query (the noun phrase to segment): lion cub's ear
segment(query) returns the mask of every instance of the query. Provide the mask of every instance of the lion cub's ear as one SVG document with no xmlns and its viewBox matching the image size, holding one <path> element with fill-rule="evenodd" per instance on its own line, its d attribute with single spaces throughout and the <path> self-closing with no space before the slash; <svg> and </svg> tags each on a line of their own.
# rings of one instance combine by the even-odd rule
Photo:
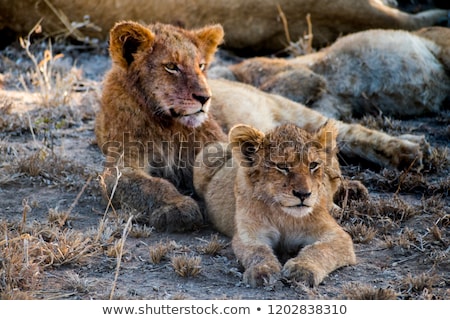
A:
<svg viewBox="0 0 450 320">
<path fill-rule="evenodd" d="M 156 36 L 146 27 L 136 22 L 127 21 L 118 23 L 110 30 L 110 54 L 113 62 L 126 69 L 134 60 L 134 54 L 141 50 L 146 50 L 150 49 Z"/>
<path fill-rule="evenodd" d="M 263 142 L 265 137 L 264 133 L 250 126 L 246 125 L 237 125 L 232 127 L 229 134 L 229 141 L 233 147 L 238 147 L 239 152 L 234 154 L 241 160 L 249 164 L 253 163 L 256 159 L 256 154 Z"/>
<path fill-rule="evenodd" d="M 337 152 L 337 144 L 336 139 L 338 134 L 338 130 L 334 121 L 332 120 L 328 120 L 318 131 L 315 135 L 315 140 L 317 140 L 325 151 L 325 152 L 329 153 L 333 152 Z"/>
<path fill-rule="evenodd" d="M 212 60 L 214 54 L 218 46 L 222 43 L 224 35 L 224 31 L 221 25 L 217 24 L 215 25 L 207 26 L 201 29 L 196 30 L 195 33 L 199 41 L 199 45 L 204 51 L 206 58 L 208 62 Z"/>
</svg>

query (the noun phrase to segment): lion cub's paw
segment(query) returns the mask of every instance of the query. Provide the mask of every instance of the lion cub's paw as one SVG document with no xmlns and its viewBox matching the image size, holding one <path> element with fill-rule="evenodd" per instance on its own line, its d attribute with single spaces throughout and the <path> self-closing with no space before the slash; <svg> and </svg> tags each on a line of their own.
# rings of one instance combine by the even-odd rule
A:
<svg viewBox="0 0 450 320">
<path fill-rule="evenodd" d="M 196 201 L 187 196 L 181 196 L 176 198 L 171 202 L 164 205 L 154 210 L 150 214 L 149 223 L 158 230 L 162 230 L 172 232 L 179 232 L 191 230 L 203 223 L 203 216 Z"/>
<path fill-rule="evenodd" d="M 282 272 L 282 276 L 292 280 L 304 282 L 307 285 L 311 287 L 317 286 L 322 281 L 324 277 L 319 270 L 316 269 L 309 266 L 304 265 L 295 259 L 289 259 L 283 267 Z"/>
<path fill-rule="evenodd" d="M 281 264 L 277 261 L 263 261 L 257 264 L 252 265 L 245 270 L 243 277 L 243 282 L 250 285 L 251 287 L 255 287 L 265 285 L 271 285 L 280 279 L 281 273 L 280 275 L 281 268 Z"/>
<path fill-rule="evenodd" d="M 350 180 L 344 179 L 343 183 L 339 187 L 333 197 L 333 201 L 341 208 L 345 202 L 353 200 L 365 201 L 370 199 L 369 193 L 367 189 L 360 181 L 354 180 Z"/>
</svg>

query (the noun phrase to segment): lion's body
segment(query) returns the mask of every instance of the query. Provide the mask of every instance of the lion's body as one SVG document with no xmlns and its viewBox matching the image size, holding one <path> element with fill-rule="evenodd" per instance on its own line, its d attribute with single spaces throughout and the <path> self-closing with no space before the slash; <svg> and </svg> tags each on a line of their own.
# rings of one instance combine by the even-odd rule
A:
<svg viewBox="0 0 450 320">
<path fill-rule="evenodd" d="M 440 38 L 430 32 L 420 36 L 406 31 L 382 30 L 370 30 L 349 35 L 338 40 L 332 45 L 320 52 L 292 59 L 280 59 L 258 58 L 248 59 L 237 65 L 230 67 L 239 81 L 251 84 L 265 91 L 281 95 L 298 102 L 306 104 L 328 116 L 338 118 L 345 118 L 349 116 L 368 114 L 376 115 L 380 113 L 391 116 L 404 117 L 421 115 L 438 112 L 450 93 L 450 77 L 447 70 L 449 58 L 448 45 L 442 42 L 450 37 L 450 29 L 437 28 L 440 32 Z M 426 39 L 426 35 L 434 40 Z"/>
<path fill-rule="evenodd" d="M 227 46 L 237 50 L 248 50 L 279 51 L 289 45 L 277 5 L 279 5 L 286 18 L 291 41 L 296 41 L 304 36 L 308 31 L 306 16 L 310 14 L 313 27 L 314 40 L 316 45 L 328 45 L 341 35 L 374 28 L 415 30 L 426 26 L 430 26 L 447 17 L 446 10 L 432 10 L 414 14 L 409 14 L 387 6 L 381 0 L 276 0 L 239 0 L 219 1 L 199 0 L 187 2 L 183 0 L 99 0 L 95 1 L 79 0 L 70 1 L 62 0 L 51 0 L 52 7 L 67 17 L 67 21 L 82 23 L 89 14 L 91 24 L 98 27 L 88 27 L 72 30 L 71 35 L 83 40 L 85 36 L 106 39 L 108 30 L 118 21 L 123 20 L 142 21 L 146 23 L 162 22 L 181 25 L 187 28 L 197 28 L 212 23 L 219 23 L 224 26 Z M 67 27 L 45 1 L 27 0 L 16 1 L 0 0 L 0 10 L 3 14 L 0 20 L 0 29 L 7 28 L 26 35 L 40 18 L 44 18 L 42 22 L 43 30 L 48 34 L 54 34 L 62 30 L 67 31 Z"/>
<path fill-rule="evenodd" d="M 97 143 L 106 156 L 106 164 L 103 176 L 105 184 L 105 196 L 107 200 L 115 190 L 112 201 L 133 208 L 139 218 L 159 229 L 176 230 L 187 230 L 203 223 L 200 205 L 193 198 L 194 194 L 192 175 L 195 157 L 207 143 L 226 142 L 226 132 L 235 124 L 244 122 L 266 132 L 285 122 L 294 122 L 299 126 L 312 132 L 321 127 L 328 120 L 323 115 L 283 97 L 262 92 L 249 85 L 221 80 L 206 81 L 206 70 L 223 35 L 223 29 L 217 25 L 191 31 L 173 26 L 159 24 L 147 26 L 132 22 L 117 23 L 111 31 L 110 49 L 113 65 L 105 79 L 101 107 L 96 120 L 96 131 Z M 337 121 L 339 149 L 348 155 L 356 155 L 378 164 L 398 168 L 409 167 L 413 162 L 420 167 L 422 160 L 421 145 L 415 141 L 404 140 L 354 124 Z"/>
<path fill-rule="evenodd" d="M 233 250 L 245 268 L 244 280 L 254 286 L 263 282 L 277 279 L 281 273 L 286 277 L 304 280 L 311 285 L 318 285 L 328 273 L 342 266 L 355 263 L 355 257 L 350 236 L 341 229 L 329 212 L 333 205 L 333 196 L 340 184 L 341 178 L 339 166 L 336 156 L 336 130 L 332 123 L 327 123 L 318 133 L 313 135 L 292 125 L 283 125 L 265 135 L 254 128 L 242 125 L 232 128 L 230 135 L 234 157 L 228 151 L 221 160 L 217 156 L 214 162 L 206 162 L 213 150 L 224 148 L 222 144 L 207 146 L 197 157 L 197 163 L 202 165 L 194 168 L 194 183 L 197 191 L 204 199 L 209 217 L 216 229 L 233 238 Z M 283 256 L 295 255 L 282 267 L 276 254 Z"/>
<path fill-rule="evenodd" d="M 97 142 L 107 157 L 104 177 L 106 181 L 106 193 L 111 193 L 118 175 L 114 169 L 117 165 L 122 173 L 114 198 L 116 202 L 130 206 L 143 214 L 142 220 L 160 229 L 179 230 L 190 229 L 195 225 L 201 225 L 203 221 L 198 204 L 190 197 L 194 192 L 192 184 L 192 168 L 196 153 L 209 141 L 218 141 L 227 139 L 215 121 L 208 117 L 210 91 L 203 72 L 205 67 L 211 60 L 218 43 L 222 40 L 223 31 L 220 27 L 209 27 L 196 32 L 186 32 L 164 25 L 153 25 L 151 30 L 135 23 L 128 22 L 116 26 L 112 31 L 110 50 L 114 66 L 105 78 L 101 109 L 96 119 L 96 132 Z M 177 76 L 178 66 L 188 73 L 188 77 Z M 165 88 L 176 86 L 179 90 L 169 91 Z M 185 41 L 177 41 L 181 37 Z"/>
</svg>

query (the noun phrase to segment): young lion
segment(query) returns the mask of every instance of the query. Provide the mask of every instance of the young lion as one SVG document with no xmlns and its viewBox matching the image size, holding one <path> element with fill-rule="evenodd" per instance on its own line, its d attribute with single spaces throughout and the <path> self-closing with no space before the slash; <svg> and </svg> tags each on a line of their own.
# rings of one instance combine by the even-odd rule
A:
<svg viewBox="0 0 450 320">
<path fill-rule="evenodd" d="M 208 116 L 211 94 L 204 72 L 223 36 L 223 30 L 219 25 L 211 26 L 195 31 L 187 31 L 160 24 L 153 25 L 149 28 L 133 22 L 118 23 L 111 31 L 110 50 L 113 66 L 105 79 L 101 110 L 97 116 L 95 130 L 98 144 L 107 157 L 104 174 L 106 198 L 111 193 L 118 181 L 113 200 L 117 203 L 129 205 L 143 215 L 141 219 L 158 229 L 180 231 L 190 229 L 204 222 L 198 204 L 191 196 L 194 191 L 192 184 L 192 167 L 195 156 L 202 146 L 211 141 L 218 141 L 227 139 L 218 124 Z M 120 170 L 120 174 L 114 169 L 114 165 Z"/>
<path fill-rule="evenodd" d="M 355 263 L 355 256 L 350 236 L 338 225 L 329 212 L 333 204 L 333 196 L 340 183 L 340 171 L 336 156 L 336 128 L 330 121 L 314 135 L 291 124 L 282 125 L 266 134 L 248 125 L 238 125 L 231 129 L 229 139 L 234 150 L 232 158 L 228 149 L 223 158 L 217 157 L 217 151 L 227 147 L 223 144 L 217 144 L 206 147 L 196 158 L 200 165 L 194 168 L 194 184 L 198 193 L 204 197 L 209 216 L 216 229 L 232 238 L 232 244 L 235 254 L 245 268 L 244 281 L 252 286 L 260 285 L 267 281 L 271 282 L 282 275 L 288 278 L 304 281 L 311 286 L 317 285 L 331 272 L 339 267 Z M 295 254 L 282 267 L 276 255 L 290 254 Z M 210 161 L 212 154 L 215 161 Z"/>
<path fill-rule="evenodd" d="M 113 194 L 113 203 L 128 206 L 136 210 L 139 219 L 159 229 L 178 231 L 191 229 L 203 223 L 200 207 L 193 197 L 192 169 L 195 157 L 202 147 L 211 142 L 226 141 L 227 137 L 222 129 L 226 131 L 234 125 L 243 121 L 265 132 L 285 122 L 295 122 L 298 126 L 313 131 L 329 120 L 321 114 L 280 96 L 267 94 L 250 86 L 235 82 L 217 80 L 206 82 L 206 70 L 223 36 L 223 29 L 218 25 L 209 26 L 196 30 L 187 30 L 169 25 L 157 24 L 146 26 L 133 22 L 119 22 L 110 31 L 110 53 L 113 66 L 105 78 L 100 111 L 97 116 L 95 130 L 98 145 L 106 156 L 105 170 L 102 176 L 105 184 L 104 193 L 107 199 Z M 413 163 L 420 168 L 422 157 L 421 146 L 416 142 L 397 138 L 378 131 L 370 130 L 359 125 L 337 122 L 340 150 L 348 155 L 357 155 L 381 165 L 399 168 L 409 167 Z"/>
</svg>

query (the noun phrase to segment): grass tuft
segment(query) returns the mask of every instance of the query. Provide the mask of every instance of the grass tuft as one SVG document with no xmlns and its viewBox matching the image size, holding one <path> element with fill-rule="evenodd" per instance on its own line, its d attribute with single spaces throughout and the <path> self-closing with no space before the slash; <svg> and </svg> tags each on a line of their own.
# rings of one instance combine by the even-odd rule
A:
<svg viewBox="0 0 450 320">
<path fill-rule="evenodd" d="M 343 298 L 351 300 L 393 300 L 397 299 L 397 293 L 393 289 L 389 288 L 377 288 L 366 284 L 356 283 L 351 283 L 344 286 L 343 291 Z"/>
<path fill-rule="evenodd" d="M 189 256 L 186 254 L 181 255 L 176 255 L 171 258 L 171 264 L 174 270 L 179 276 L 184 277 L 193 277 L 199 275 L 201 271 L 201 260 L 202 260 L 200 256 Z"/>
</svg>

